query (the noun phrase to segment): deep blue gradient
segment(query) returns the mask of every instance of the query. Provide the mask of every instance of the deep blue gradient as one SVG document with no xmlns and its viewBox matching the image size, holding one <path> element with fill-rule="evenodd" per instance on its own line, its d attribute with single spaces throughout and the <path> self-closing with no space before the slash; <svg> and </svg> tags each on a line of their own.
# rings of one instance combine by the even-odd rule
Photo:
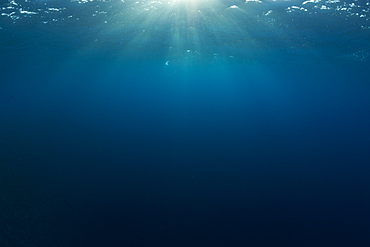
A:
<svg viewBox="0 0 370 247">
<path fill-rule="evenodd" d="M 158 33 L 158 43 L 146 43 L 143 49 L 117 50 L 116 46 L 88 46 L 91 32 L 104 32 L 98 24 L 90 32 L 68 23 L 44 25 L 36 18 L 38 24 L 30 29 L 28 19 L 8 20 L 3 16 L 0 23 L 1 48 L 0 63 L 0 246 L 130 246 L 172 246 L 241 246 L 353 246 L 364 247 L 370 245 L 370 98 L 369 29 L 342 29 L 357 35 L 350 37 L 335 32 L 333 37 L 321 36 L 327 32 L 316 26 L 305 28 L 306 22 L 298 23 L 290 33 L 291 43 L 279 42 L 280 35 L 256 49 L 248 50 L 228 42 L 204 46 L 197 58 L 191 46 L 178 53 L 166 54 L 168 46 Z M 326 21 L 336 30 L 337 25 L 350 28 L 356 25 L 337 19 Z M 248 29 L 262 44 L 265 34 L 256 27 Z M 326 22 L 324 16 L 316 15 L 316 24 Z M 273 5 L 278 10 L 285 11 L 287 6 Z M 285 23 L 284 15 L 279 21 Z"/>
</svg>

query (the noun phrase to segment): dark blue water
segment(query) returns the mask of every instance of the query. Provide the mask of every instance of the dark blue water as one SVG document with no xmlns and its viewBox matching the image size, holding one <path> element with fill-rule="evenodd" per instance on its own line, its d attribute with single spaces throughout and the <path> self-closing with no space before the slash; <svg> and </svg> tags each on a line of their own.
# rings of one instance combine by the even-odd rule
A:
<svg viewBox="0 0 370 247">
<path fill-rule="evenodd" d="M 345 2 L 341 1 L 264 1 L 260 2 L 230 1 L 168 2 L 15 0 L 1 2 L 0 17 L 0 246 L 76 246 L 80 247 L 103 246 L 147 247 L 154 246 L 237 246 L 353 246 L 364 247 L 370 245 L 370 45 L 370 5 L 364 1 Z"/>
</svg>

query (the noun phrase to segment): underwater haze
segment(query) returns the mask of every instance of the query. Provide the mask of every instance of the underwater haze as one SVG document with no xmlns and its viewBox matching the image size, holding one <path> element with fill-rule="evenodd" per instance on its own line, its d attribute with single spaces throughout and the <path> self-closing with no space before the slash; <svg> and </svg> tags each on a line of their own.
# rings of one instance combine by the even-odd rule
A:
<svg viewBox="0 0 370 247">
<path fill-rule="evenodd" d="M 11 247 L 289 247 L 366 247 L 370 244 L 370 2 L 361 0 L 49 0 L 5 0 L 0 2 L 0 247 Z"/>
</svg>

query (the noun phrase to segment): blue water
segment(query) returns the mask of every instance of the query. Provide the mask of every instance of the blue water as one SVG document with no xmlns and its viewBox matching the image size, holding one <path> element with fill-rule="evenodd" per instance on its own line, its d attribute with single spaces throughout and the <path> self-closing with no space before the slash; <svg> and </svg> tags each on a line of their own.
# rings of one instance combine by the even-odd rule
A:
<svg viewBox="0 0 370 247">
<path fill-rule="evenodd" d="M 286 246 L 370 246 L 370 23 L 370 7 L 367 1 L 237 1 L 99 1 L 15 0 L 0 3 L 0 246 L 110 247 L 191 246 L 239 247 Z"/>
</svg>

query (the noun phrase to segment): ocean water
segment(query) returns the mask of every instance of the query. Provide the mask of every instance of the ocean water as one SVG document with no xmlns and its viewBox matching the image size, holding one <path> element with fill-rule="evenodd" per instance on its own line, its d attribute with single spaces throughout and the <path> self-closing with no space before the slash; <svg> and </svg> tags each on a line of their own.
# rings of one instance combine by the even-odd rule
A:
<svg viewBox="0 0 370 247">
<path fill-rule="evenodd" d="M 177 0 L 156 1 L 142 0 L 5 0 L 0 2 L 0 246 L 101 247 L 255 247 L 370 246 L 370 3 L 362 0 L 275 0 Z"/>
</svg>

